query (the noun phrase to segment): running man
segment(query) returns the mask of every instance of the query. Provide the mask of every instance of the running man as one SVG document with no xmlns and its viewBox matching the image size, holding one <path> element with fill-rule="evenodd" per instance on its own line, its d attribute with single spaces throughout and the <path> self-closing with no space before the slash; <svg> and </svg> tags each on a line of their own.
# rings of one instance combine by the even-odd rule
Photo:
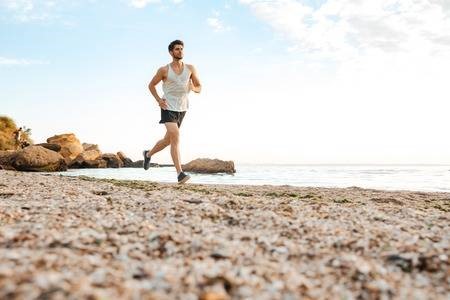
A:
<svg viewBox="0 0 450 300">
<path fill-rule="evenodd" d="M 180 127 L 189 105 L 188 94 L 191 90 L 197 93 L 201 93 L 201 85 L 196 71 L 193 65 L 183 63 L 183 55 L 184 43 L 178 39 L 169 44 L 168 49 L 173 61 L 165 66 L 159 68 L 156 74 L 149 84 L 149 90 L 156 100 L 161 110 L 161 119 L 158 123 L 166 125 L 166 133 L 163 139 L 159 140 L 151 150 L 146 150 L 143 152 L 144 158 L 144 169 L 148 170 L 150 166 L 151 157 L 158 152 L 170 145 L 171 156 L 177 172 L 178 183 L 184 183 L 190 179 L 190 176 L 184 173 L 181 166 L 179 139 L 180 133 Z M 164 94 L 161 98 L 156 91 L 156 85 L 163 80 L 162 86 Z"/>
</svg>

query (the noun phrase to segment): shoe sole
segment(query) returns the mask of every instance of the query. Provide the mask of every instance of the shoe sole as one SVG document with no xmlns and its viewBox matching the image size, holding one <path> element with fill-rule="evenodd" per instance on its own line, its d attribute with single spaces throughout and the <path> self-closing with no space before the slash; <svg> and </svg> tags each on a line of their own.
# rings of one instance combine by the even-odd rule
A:
<svg viewBox="0 0 450 300">
<path fill-rule="evenodd" d="M 187 176 L 182 179 L 182 180 L 178 182 L 178 184 L 182 184 L 189 180 L 191 178 L 188 174 Z"/>
</svg>

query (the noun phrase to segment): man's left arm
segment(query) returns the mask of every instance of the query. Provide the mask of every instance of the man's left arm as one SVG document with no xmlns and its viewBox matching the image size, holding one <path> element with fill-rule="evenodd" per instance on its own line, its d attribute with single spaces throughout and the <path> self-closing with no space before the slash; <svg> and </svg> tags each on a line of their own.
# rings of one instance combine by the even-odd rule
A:
<svg viewBox="0 0 450 300">
<path fill-rule="evenodd" d="M 191 76 L 190 89 L 193 91 L 197 93 L 200 93 L 202 87 L 199 79 L 198 74 L 194 66 L 192 65 L 190 66 L 191 72 Z"/>
</svg>

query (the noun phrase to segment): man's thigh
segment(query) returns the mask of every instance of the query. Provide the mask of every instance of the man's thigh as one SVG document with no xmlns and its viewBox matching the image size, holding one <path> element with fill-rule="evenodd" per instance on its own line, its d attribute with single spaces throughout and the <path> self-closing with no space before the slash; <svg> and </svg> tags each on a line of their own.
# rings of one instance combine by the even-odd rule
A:
<svg viewBox="0 0 450 300">
<path fill-rule="evenodd" d="M 177 135 L 179 134 L 179 130 L 178 126 L 176 122 L 167 122 L 163 124 L 166 126 L 167 133 L 170 136 Z"/>
</svg>

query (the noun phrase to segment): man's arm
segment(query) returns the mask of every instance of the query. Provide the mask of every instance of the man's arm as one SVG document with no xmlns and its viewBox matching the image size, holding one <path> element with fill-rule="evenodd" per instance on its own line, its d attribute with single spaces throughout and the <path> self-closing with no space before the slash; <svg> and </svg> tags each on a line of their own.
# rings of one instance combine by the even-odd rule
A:
<svg viewBox="0 0 450 300">
<path fill-rule="evenodd" d="M 156 85 L 162 80 L 163 80 L 164 69 L 163 68 L 159 68 L 157 72 L 150 82 L 148 86 L 149 89 L 151 93 L 158 103 L 161 108 L 166 109 L 168 108 L 167 105 L 166 101 L 160 97 L 159 96 L 156 89 Z"/>
<path fill-rule="evenodd" d="M 191 79 L 190 86 L 191 90 L 197 93 L 200 93 L 202 87 L 196 70 L 194 66 L 192 65 L 190 66 L 191 72 Z"/>
</svg>

